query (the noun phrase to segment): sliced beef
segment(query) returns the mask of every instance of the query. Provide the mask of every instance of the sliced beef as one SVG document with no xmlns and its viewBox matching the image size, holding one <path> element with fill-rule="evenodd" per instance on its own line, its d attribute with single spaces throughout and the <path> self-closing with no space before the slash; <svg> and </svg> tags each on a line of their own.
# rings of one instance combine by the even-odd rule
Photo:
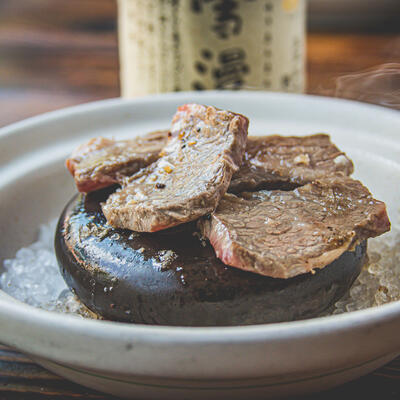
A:
<svg viewBox="0 0 400 400">
<path fill-rule="evenodd" d="M 342 173 L 349 176 L 353 170 L 353 164 L 330 140 L 328 135 L 319 134 L 310 136 L 300 137 L 267 136 L 263 137 L 249 137 L 241 168 L 234 174 L 228 192 L 236 193 L 246 190 L 254 190 L 260 188 L 274 188 L 291 189 L 327 175 Z M 125 177 L 132 175 L 140 169 L 156 161 L 162 148 L 166 145 L 168 131 L 160 131 L 130 140 L 121 140 L 117 141 L 104 138 L 95 138 L 77 148 L 66 162 L 68 168 L 74 177 L 78 190 L 82 192 L 89 192 L 118 183 Z"/>
<path fill-rule="evenodd" d="M 188 104 L 179 108 L 173 119 L 171 132 L 172 136 L 163 151 L 159 160 L 130 177 L 125 179 L 120 189 L 110 196 L 102 208 L 110 226 L 145 232 L 152 232 L 175 226 L 198 218 L 213 211 L 228 187 L 234 172 L 238 170 L 243 157 L 247 137 L 248 121 L 246 117 L 231 112 L 196 104 Z"/>
<path fill-rule="evenodd" d="M 167 142 L 168 135 L 168 131 L 157 131 L 146 135 L 129 140 L 121 140 L 117 141 L 101 137 L 95 138 L 80 146 L 73 152 L 71 156 L 66 162 L 67 168 L 74 177 L 77 188 L 81 192 L 88 192 L 112 185 L 118 182 L 122 177 L 132 175 L 140 169 L 152 163 L 158 159 L 160 152 Z"/>
<path fill-rule="evenodd" d="M 368 238 L 377 236 L 389 230 L 390 226 L 384 203 L 374 199 L 368 190 L 360 182 L 347 177 L 336 177 L 332 176 L 290 191 L 260 191 L 251 193 L 247 192 L 239 195 L 227 194 L 222 198 L 217 209 L 209 219 L 204 218 L 199 223 L 203 235 L 208 237 L 218 256 L 225 264 L 241 269 L 276 278 L 288 278 L 324 267 L 360 242 Z"/>
<path fill-rule="evenodd" d="M 235 193 L 243 191 L 251 191 L 257 189 L 292 189 L 329 175 L 336 174 L 350 175 L 353 171 L 353 165 L 350 159 L 331 142 L 329 136 L 324 134 L 319 134 L 310 136 L 298 137 L 271 136 L 257 137 L 249 137 L 242 165 L 239 171 L 234 174 L 228 192 Z"/>
</svg>

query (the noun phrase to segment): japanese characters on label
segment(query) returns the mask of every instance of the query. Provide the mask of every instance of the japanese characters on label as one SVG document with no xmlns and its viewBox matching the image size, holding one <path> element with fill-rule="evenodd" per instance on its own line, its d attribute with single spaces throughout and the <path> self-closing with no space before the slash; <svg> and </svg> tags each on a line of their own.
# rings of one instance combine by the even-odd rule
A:
<svg viewBox="0 0 400 400">
<path fill-rule="evenodd" d="M 183 90 L 231 89 L 258 89 L 294 92 L 302 92 L 304 88 L 304 48 L 305 0 L 120 0 L 120 15 L 121 73 L 123 94 L 129 96 L 159 92 Z"/>
</svg>

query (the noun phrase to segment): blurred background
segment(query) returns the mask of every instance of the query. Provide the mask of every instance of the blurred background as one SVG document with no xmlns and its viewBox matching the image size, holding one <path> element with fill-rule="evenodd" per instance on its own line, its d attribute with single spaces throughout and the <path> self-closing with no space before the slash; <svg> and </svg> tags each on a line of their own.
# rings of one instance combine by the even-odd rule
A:
<svg viewBox="0 0 400 400">
<path fill-rule="evenodd" d="M 0 127 L 19 120 L 45 112 L 90 101 L 120 96 L 117 19 L 117 5 L 115 0 L 0 0 Z M 348 98 L 378 104 L 400 110 L 400 0 L 308 0 L 307 22 L 307 93 Z M 55 377 L 32 364 L 17 353 L 17 362 L 10 363 L 10 357 L 0 362 L 0 390 L 14 390 L 22 393 L 19 399 L 26 398 L 25 392 L 43 393 L 52 398 L 64 398 L 64 394 L 76 398 L 100 398 L 98 394 L 89 393 Z M 377 399 L 384 392 L 384 399 L 398 399 L 400 359 L 396 359 L 386 368 L 348 385 L 346 389 L 338 388 L 327 399 L 347 398 L 347 394 L 353 389 L 355 394 L 360 393 L 360 386 L 365 387 L 363 395 L 371 390 L 371 399 Z M 12 377 L 16 385 L 12 387 L 7 384 Z M 28 366 L 19 369 L 18 365 Z M 287 0 L 293 3 L 297 0 Z"/>
<path fill-rule="evenodd" d="M 117 6 L 115 0 L 0 0 L 0 126 L 43 112 L 89 101 L 120 96 L 117 30 Z M 307 57 L 307 93 L 353 98 L 385 105 L 395 108 L 399 108 L 400 85 L 400 0 L 309 0 L 308 14 Z"/>
</svg>

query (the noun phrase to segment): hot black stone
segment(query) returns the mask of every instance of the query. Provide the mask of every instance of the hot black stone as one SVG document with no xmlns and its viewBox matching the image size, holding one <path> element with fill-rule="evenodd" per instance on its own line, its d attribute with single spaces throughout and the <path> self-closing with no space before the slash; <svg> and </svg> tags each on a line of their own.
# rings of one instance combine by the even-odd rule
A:
<svg viewBox="0 0 400 400">
<path fill-rule="evenodd" d="M 222 326 L 256 324 L 296 320 L 317 316 L 344 295 L 357 277 L 366 259 L 366 241 L 358 245 L 354 251 L 348 251 L 328 266 L 311 274 L 305 274 L 289 279 L 275 279 L 239 270 L 226 266 L 216 257 L 213 249 L 209 244 L 201 240 L 194 224 L 188 224 L 156 233 L 139 233 L 109 227 L 101 211 L 100 203 L 106 200 L 110 191 L 104 190 L 85 195 L 80 194 L 74 197 L 66 207 L 59 220 L 55 242 L 57 259 L 64 278 L 69 286 L 86 306 L 106 319 L 119 321 L 150 324 L 193 326 Z M 167 250 L 174 252 L 169 262 L 162 262 Z"/>
</svg>

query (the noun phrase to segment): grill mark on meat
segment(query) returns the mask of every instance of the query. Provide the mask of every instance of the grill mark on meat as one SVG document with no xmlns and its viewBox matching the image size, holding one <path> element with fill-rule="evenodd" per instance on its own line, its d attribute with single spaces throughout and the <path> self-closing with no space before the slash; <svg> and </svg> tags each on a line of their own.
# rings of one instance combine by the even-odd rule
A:
<svg viewBox="0 0 400 400">
<path fill-rule="evenodd" d="M 173 119 L 170 140 L 161 153 L 161 157 L 151 165 L 132 176 L 123 180 L 121 189 L 112 194 L 102 206 L 104 215 L 111 226 L 145 232 L 153 232 L 175 226 L 198 218 L 213 211 L 228 187 L 233 173 L 238 170 L 243 158 L 247 137 L 248 120 L 244 116 L 210 107 L 193 104 L 188 104 L 179 108 Z M 156 189 L 155 184 L 163 185 L 163 190 Z"/>
<path fill-rule="evenodd" d="M 391 228 L 384 203 L 374 199 L 368 190 L 360 182 L 347 177 L 331 176 L 288 192 L 278 190 L 270 191 L 246 192 L 239 195 L 227 194 L 222 198 L 217 209 L 208 220 L 204 218 L 199 221 L 199 226 L 202 232 L 210 241 L 221 261 L 228 265 L 244 270 L 276 278 L 288 278 L 312 271 L 317 268 L 323 268 L 362 240 L 380 235 Z"/>
<path fill-rule="evenodd" d="M 66 165 L 68 169 L 73 176 L 77 187 L 80 192 L 88 192 L 96 190 L 118 183 L 125 176 L 131 175 L 140 169 L 149 165 L 158 159 L 161 149 L 166 145 L 168 137 L 168 131 L 157 131 L 146 135 L 129 140 L 121 140 L 117 141 L 101 137 L 92 139 L 77 148 L 66 161 Z"/>
<path fill-rule="evenodd" d="M 326 176 L 339 174 L 350 175 L 353 171 L 353 162 L 330 141 L 329 135 L 321 134 L 301 137 L 286 137 L 277 135 L 260 137 L 249 137 L 242 165 L 239 171 L 234 174 L 228 191 L 232 193 L 238 193 L 242 191 L 251 191 L 261 189 L 275 189 L 290 190 Z"/>
</svg>

